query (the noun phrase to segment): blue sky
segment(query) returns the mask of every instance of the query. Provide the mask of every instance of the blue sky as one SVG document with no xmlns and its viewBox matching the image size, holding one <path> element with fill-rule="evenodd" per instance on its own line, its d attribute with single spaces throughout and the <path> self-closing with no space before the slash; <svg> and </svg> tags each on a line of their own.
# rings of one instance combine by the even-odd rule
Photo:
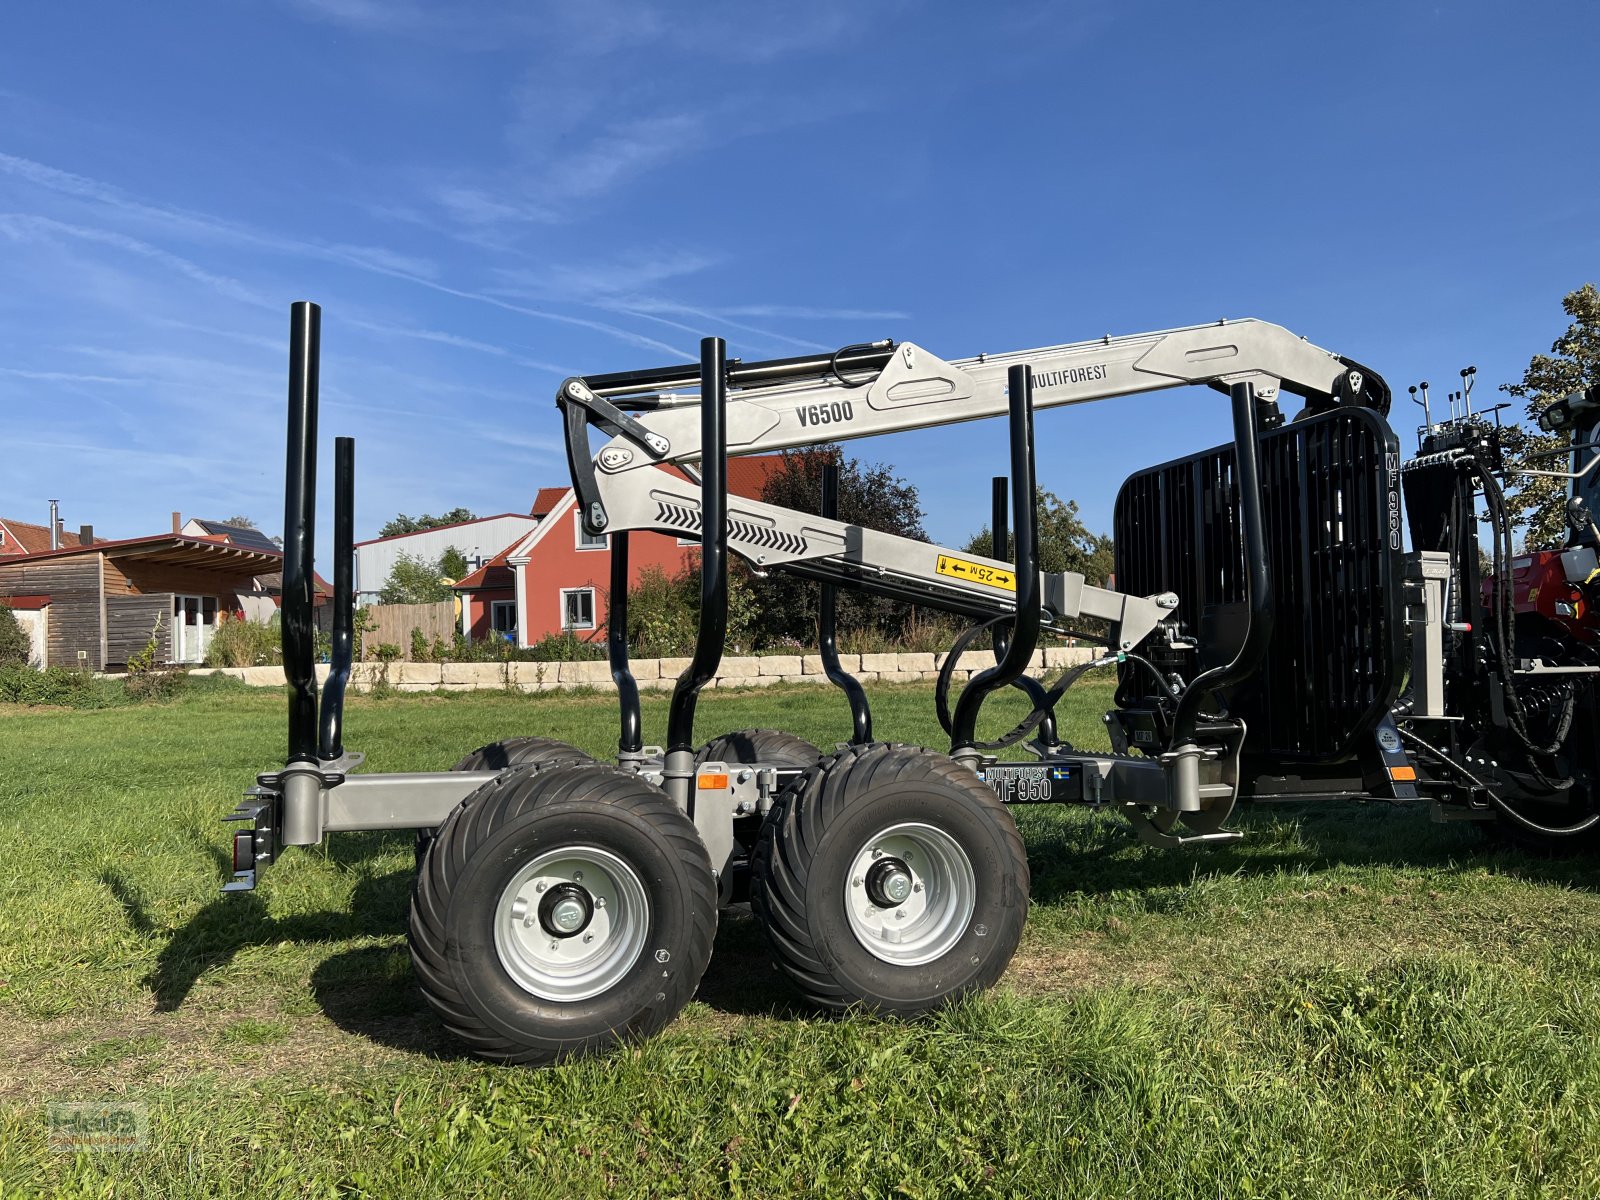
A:
<svg viewBox="0 0 1600 1200">
<path fill-rule="evenodd" d="M 1592 126 L 1600 11 L 1593 3 L 1173 4 L 652 3 L 448 4 L 421 0 L 164 1 L 20 6 L 8 14 L 0 72 L 0 515 L 40 521 L 58 497 L 66 520 L 117 538 L 164 530 L 170 512 L 281 524 L 287 305 L 304 297 L 324 305 L 324 479 L 334 433 L 358 437 L 358 537 L 398 511 L 525 511 L 537 485 L 567 482 L 552 392 L 562 377 L 694 358 L 699 336 L 718 332 L 746 359 L 894 336 L 949 358 L 1249 315 L 1275 321 L 1404 385 L 1428 377 L 1439 396 L 1470 361 L 1486 398 L 1559 333 L 1563 293 L 1600 276 L 1600 159 Z M 1225 438 L 1225 401 L 1189 390 L 1040 415 L 1039 478 L 1106 529 L 1117 484 L 1129 471 Z M 852 453 L 892 465 L 922 489 L 931 534 L 958 542 L 985 523 L 991 474 L 1004 467 L 1004 427 L 991 423 L 854 443 Z"/>
</svg>

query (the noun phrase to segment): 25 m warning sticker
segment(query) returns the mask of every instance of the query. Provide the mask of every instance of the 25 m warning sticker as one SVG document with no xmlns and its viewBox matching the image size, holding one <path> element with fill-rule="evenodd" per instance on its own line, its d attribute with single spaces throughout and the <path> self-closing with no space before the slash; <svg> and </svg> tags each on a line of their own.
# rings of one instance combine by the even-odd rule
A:
<svg viewBox="0 0 1600 1200">
<path fill-rule="evenodd" d="M 937 557 L 936 572 L 941 575 L 964 581 L 977 583 L 1013 592 L 1017 591 L 1015 575 L 1007 569 L 993 567 L 982 563 L 941 554 Z"/>
</svg>

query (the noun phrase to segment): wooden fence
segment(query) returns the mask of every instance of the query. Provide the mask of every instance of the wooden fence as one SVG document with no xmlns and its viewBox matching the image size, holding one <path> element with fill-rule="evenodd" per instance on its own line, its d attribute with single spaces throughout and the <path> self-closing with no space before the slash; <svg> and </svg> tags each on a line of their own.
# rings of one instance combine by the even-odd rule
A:
<svg viewBox="0 0 1600 1200">
<path fill-rule="evenodd" d="M 454 602 L 449 600 L 431 604 L 401 605 L 372 605 L 363 610 L 376 624 L 374 630 L 366 635 L 366 649 L 368 654 L 374 653 L 377 646 L 387 643 L 401 647 L 402 656 L 409 656 L 413 628 L 420 630 L 424 639 L 431 643 L 437 637 L 449 643 L 458 627 Z"/>
</svg>

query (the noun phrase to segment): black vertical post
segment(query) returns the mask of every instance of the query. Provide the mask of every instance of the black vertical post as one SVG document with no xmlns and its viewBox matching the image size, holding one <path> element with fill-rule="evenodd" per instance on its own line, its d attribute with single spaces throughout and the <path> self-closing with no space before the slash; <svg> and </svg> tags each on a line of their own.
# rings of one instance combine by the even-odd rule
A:
<svg viewBox="0 0 1600 1200">
<path fill-rule="evenodd" d="M 316 762 L 318 753 L 317 696 L 314 668 L 315 640 L 313 614 L 317 418 L 320 340 L 320 307 L 302 300 L 291 306 L 290 355 L 281 625 L 281 639 L 285 674 L 291 690 L 288 719 L 288 762 Z"/>
<path fill-rule="evenodd" d="M 959 756 L 963 750 L 972 754 L 977 716 L 985 698 L 996 689 L 1008 685 L 1023 674 L 1036 647 L 1041 624 L 1040 602 L 1041 598 L 1036 551 L 1037 518 L 1034 461 L 1031 368 L 1019 363 L 1008 370 L 1008 388 L 1014 537 L 1015 547 L 1014 572 L 1017 586 L 1013 629 L 1002 661 L 973 678 L 959 698 L 952 723 L 952 754 Z"/>
<path fill-rule="evenodd" d="M 861 745 L 872 741 L 872 720 L 869 702 L 860 681 L 844 670 L 840 664 L 836 640 L 837 588 L 832 582 L 823 582 L 820 589 L 819 606 L 819 652 L 827 678 L 844 692 L 850 706 L 852 718 L 852 744 Z M 824 464 L 821 477 L 821 494 L 820 515 L 830 521 L 838 518 L 838 492 L 839 470 L 836 462 L 830 461 Z"/>
<path fill-rule="evenodd" d="M 1007 562 L 1010 550 L 1008 478 L 1004 476 L 995 476 L 992 481 L 992 558 Z M 1047 697 L 1047 690 L 1039 680 L 1023 673 L 1012 684 L 1026 694 L 1036 709 L 1044 707 Z M 1053 708 L 1047 708 L 1038 728 L 1037 739 L 1042 746 L 1054 746 L 1058 744 L 1057 727 Z M 1009 641 L 1009 633 L 1003 625 L 997 625 L 993 632 L 993 651 L 997 663 L 1004 659 Z"/>
<path fill-rule="evenodd" d="M 1255 391 L 1252 383 L 1244 382 L 1230 386 L 1234 433 L 1235 471 L 1248 593 L 1249 616 L 1245 636 L 1231 661 L 1198 675 L 1182 693 L 1174 718 L 1169 746 L 1177 747 L 1194 740 L 1202 703 L 1214 690 L 1239 682 L 1254 672 L 1265 658 L 1274 629 L 1273 588 L 1265 544 L 1264 519 L 1259 472 Z"/>
<path fill-rule="evenodd" d="M 727 554 L 727 485 L 725 417 L 726 391 L 726 346 L 721 338 L 702 339 L 700 368 L 701 452 L 701 598 L 696 643 L 690 665 L 676 683 L 668 712 L 668 753 L 693 751 L 693 724 L 699 691 L 714 678 L 725 645 L 728 617 Z"/>
<path fill-rule="evenodd" d="M 626 530 L 610 535 L 610 589 L 608 598 L 607 633 L 608 658 L 612 677 L 617 687 L 620 713 L 619 755 L 636 755 L 642 750 L 641 705 L 639 690 L 629 662 L 628 629 L 629 535 Z"/>
<path fill-rule="evenodd" d="M 354 438 L 340 437 L 335 439 L 334 515 L 333 612 L 329 677 L 323 690 L 320 719 L 320 756 L 325 760 L 337 759 L 343 754 L 342 717 L 346 691 L 354 659 L 353 628 Z"/>
</svg>

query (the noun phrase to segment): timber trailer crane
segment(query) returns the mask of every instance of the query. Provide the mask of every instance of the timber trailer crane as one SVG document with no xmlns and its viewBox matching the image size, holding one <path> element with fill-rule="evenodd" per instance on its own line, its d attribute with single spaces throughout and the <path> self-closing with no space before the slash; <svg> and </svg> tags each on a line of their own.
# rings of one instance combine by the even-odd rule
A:
<svg viewBox="0 0 1600 1200">
<path fill-rule="evenodd" d="M 233 890 L 249 889 L 281 851 L 343 830 L 418 829 L 418 872 L 408 925 L 414 970 L 425 999 L 472 1052 L 494 1061 L 540 1063 L 597 1050 L 662 1029 L 691 997 L 709 961 L 718 908 L 748 899 L 778 965 L 815 1005 L 917 1015 L 998 980 L 1019 942 L 1028 902 L 1028 861 L 1007 804 L 1057 802 L 1117 809 L 1145 840 L 1167 847 L 1235 841 L 1225 823 L 1240 801 L 1432 797 L 1438 813 L 1479 818 L 1525 812 L 1475 760 L 1507 712 L 1548 707 L 1550 687 L 1571 689 L 1579 721 L 1556 702 L 1563 746 L 1534 758 L 1544 778 L 1569 785 L 1538 796 L 1543 805 L 1586 807 L 1562 828 L 1577 828 L 1595 805 L 1571 749 L 1582 744 L 1593 767 L 1593 667 L 1514 690 L 1543 660 L 1497 669 L 1503 637 L 1465 642 L 1463 608 L 1501 602 L 1463 565 L 1478 474 L 1430 443 L 1404 473 L 1383 379 L 1276 326 L 1248 319 L 948 362 L 909 342 L 851 345 L 831 354 L 758 362 L 728 361 L 722 340 L 705 338 L 699 363 L 565 380 L 557 395 L 583 525 L 612 542 L 607 648 L 621 716 L 614 764 L 539 735 L 482 746 L 444 773 L 372 774 L 342 742 L 342 706 L 351 670 L 353 443 L 336 440 L 334 663 L 318 712 L 311 622 L 319 309 L 303 301 L 292 307 L 283 640 L 290 699 L 286 765 L 261 775 L 235 814 Z M 994 559 L 840 522 L 835 469 L 825 469 L 818 515 L 727 495 L 727 457 L 997 416 L 1008 421 L 1011 478 L 995 480 Z M 1037 410 L 1194 384 L 1227 393 L 1231 442 L 1130 476 L 1116 501 L 1116 591 L 1037 569 L 1033 424 Z M 852 735 L 831 754 L 777 729 L 742 730 L 694 743 L 697 694 L 715 675 L 726 640 L 729 550 L 760 570 L 780 569 L 820 583 L 819 646 L 827 677 L 848 697 Z M 867 696 L 838 660 L 834 613 L 838 588 L 858 589 L 944 609 L 976 622 L 948 654 L 935 694 L 950 752 L 876 741 Z M 701 601 L 694 652 L 670 699 L 666 747 L 645 746 L 626 636 L 629 532 L 645 529 L 701 541 Z M 1059 740 L 1051 709 L 1078 676 L 1104 666 L 1118 671 L 1109 753 L 1081 752 Z M 1086 617 L 1102 623 L 1104 652 L 1047 687 L 1024 674 L 1042 637 L 1071 634 Z M 994 742 L 975 735 L 984 698 L 1013 685 L 1033 699 L 1030 718 Z M 973 675 L 950 712 L 948 692 L 958 654 L 987 633 L 995 663 Z M 1413 555 L 1402 548 L 1401 481 L 1412 498 Z M 994 753 L 1031 735 L 1032 762 L 1000 762 Z M 1285 391 L 1306 401 L 1292 422 L 1278 408 Z M 1447 521 L 1418 534 L 1417 506 Z M 1414 655 L 1404 696 L 1408 624 Z"/>
</svg>

